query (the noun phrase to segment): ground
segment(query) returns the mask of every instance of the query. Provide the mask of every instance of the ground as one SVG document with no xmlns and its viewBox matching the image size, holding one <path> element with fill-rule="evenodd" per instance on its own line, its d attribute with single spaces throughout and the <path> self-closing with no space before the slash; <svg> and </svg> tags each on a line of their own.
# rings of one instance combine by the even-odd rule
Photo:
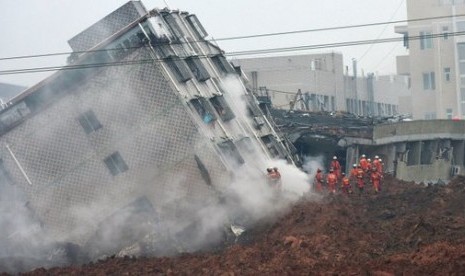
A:
<svg viewBox="0 0 465 276">
<path fill-rule="evenodd" d="M 387 176 L 380 194 L 376 194 L 367 186 L 367 193 L 362 195 L 355 193 L 348 196 L 340 194 L 334 196 L 326 195 L 320 201 L 312 197 L 304 198 L 290 209 L 287 213 L 265 228 L 255 232 L 253 241 L 245 244 L 234 244 L 218 251 L 206 253 L 188 254 L 170 258 L 126 258 L 111 257 L 105 260 L 79 266 L 44 269 L 38 268 L 23 275 L 217 275 L 380 275 L 465 275 L 465 177 L 455 178 L 449 185 L 426 185 L 402 182 Z"/>
</svg>

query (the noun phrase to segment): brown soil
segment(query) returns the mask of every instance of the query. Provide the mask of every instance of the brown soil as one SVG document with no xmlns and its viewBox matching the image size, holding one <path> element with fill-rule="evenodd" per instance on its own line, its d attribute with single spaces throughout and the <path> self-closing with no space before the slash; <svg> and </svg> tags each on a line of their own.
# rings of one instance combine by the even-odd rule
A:
<svg viewBox="0 0 465 276">
<path fill-rule="evenodd" d="M 449 185 L 432 185 L 428 186 L 402 182 L 390 177 L 386 177 L 382 193 L 375 195 L 369 188 L 366 194 L 360 196 L 355 193 L 349 196 L 342 195 L 328 196 L 317 202 L 306 198 L 297 204 L 274 224 L 254 236 L 253 242 L 245 245 L 236 244 L 217 252 L 190 254 L 169 258 L 120 258 L 112 257 L 105 260 L 76 267 L 67 267 L 46 269 L 38 268 L 23 275 L 210 275 L 249 275 L 253 274 L 268 275 L 465 275 L 465 177 L 456 178 Z"/>
</svg>

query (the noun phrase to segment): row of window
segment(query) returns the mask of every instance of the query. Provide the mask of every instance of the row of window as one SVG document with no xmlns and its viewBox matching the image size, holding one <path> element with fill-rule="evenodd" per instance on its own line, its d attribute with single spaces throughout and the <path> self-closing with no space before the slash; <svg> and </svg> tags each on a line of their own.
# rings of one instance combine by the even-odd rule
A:
<svg viewBox="0 0 465 276">
<path fill-rule="evenodd" d="M 435 72 L 426 72 L 422 74 L 423 85 L 423 89 L 426 90 L 435 90 L 436 88 Z M 443 69 L 444 79 L 445 82 L 450 82 L 451 78 L 451 71 L 450 67 L 447 67 Z M 464 62 L 464 66 L 463 70 L 465 75 L 465 64 Z M 462 68 L 459 69 L 462 70 Z"/>
<path fill-rule="evenodd" d="M 360 100 L 352 99 L 347 98 L 346 101 L 346 106 L 347 112 L 364 116 L 380 115 L 378 116 L 394 115 L 398 113 L 398 107 L 395 105 L 383 103 L 372 102 Z"/>
<path fill-rule="evenodd" d="M 101 123 L 100 123 L 95 114 L 92 110 L 89 110 L 78 116 L 78 120 L 84 130 L 86 134 L 89 134 L 96 131 L 102 127 Z M 112 175 L 116 175 L 125 171 L 129 169 L 127 165 L 121 156 L 119 152 L 115 152 L 110 155 L 103 160 Z"/>
</svg>

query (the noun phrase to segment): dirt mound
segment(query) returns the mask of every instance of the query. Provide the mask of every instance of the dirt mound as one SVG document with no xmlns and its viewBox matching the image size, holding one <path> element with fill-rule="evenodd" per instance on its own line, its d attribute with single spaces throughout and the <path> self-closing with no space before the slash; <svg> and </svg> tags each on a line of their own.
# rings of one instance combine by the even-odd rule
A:
<svg viewBox="0 0 465 276">
<path fill-rule="evenodd" d="M 341 274 L 346 275 L 421 275 L 454 274 L 459 275 L 465 273 L 465 178 L 460 176 L 447 185 L 426 185 L 402 182 L 386 176 L 381 194 L 375 194 L 369 189 L 363 194 L 325 196 L 320 200 L 304 198 L 275 223 L 261 232 L 255 234 L 253 242 L 245 245 L 236 244 L 228 247 L 220 252 L 188 254 L 170 258 L 111 258 L 77 267 L 68 267 L 45 269 L 36 269 L 24 275 L 58 275 L 151 274 L 212 275 L 277 274 L 300 275 L 304 274 L 321 275 Z"/>
</svg>

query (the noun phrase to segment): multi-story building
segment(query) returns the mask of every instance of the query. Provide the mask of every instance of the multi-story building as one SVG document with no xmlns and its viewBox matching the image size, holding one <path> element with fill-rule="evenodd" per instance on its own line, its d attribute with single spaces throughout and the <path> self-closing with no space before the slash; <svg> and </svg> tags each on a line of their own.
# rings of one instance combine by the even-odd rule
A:
<svg viewBox="0 0 465 276">
<path fill-rule="evenodd" d="M 249 58 L 243 59 L 235 59 L 231 62 L 240 67 L 247 75 L 251 89 L 260 95 L 266 94 L 271 98 L 274 108 L 287 109 L 292 108 L 311 111 L 341 111 L 366 116 L 387 116 L 397 114 L 401 111 L 408 111 L 408 107 L 404 109 L 398 97 L 409 95 L 407 78 L 402 76 L 377 76 L 370 74 L 359 76 L 349 76 L 347 66 L 344 70 L 342 53 L 333 53 L 312 54 L 272 57 Z M 356 63 L 354 65 L 356 73 Z"/>
<path fill-rule="evenodd" d="M 196 219 L 198 209 L 218 200 L 218 196 L 231 182 L 237 168 L 249 163 L 263 170 L 272 158 L 281 158 L 293 162 L 291 153 L 261 111 L 252 95 L 246 91 L 239 75 L 225 58 L 221 49 L 206 40 L 207 33 L 195 15 L 175 10 L 155 9 L 149 11 L 138 1 L 132 0 L 68 41 L 74 53 L 68 59 L 69 64 L 48 78 L 30 88 L 11 100 L 6 108 L 0 111 L 0 161 L 1 185 L 15 184 L 17 197 L 0 192 L 4 201 L 21 199 L 40 224 L 57 239 L 84 244 L 103 224 L 116 229 L 114 222 L 103 223 L 110 218 L 119 221 L 140 205 L 152 208 L 159 222 L 171 221 L 170 226 L 187 225 Z M 116 244 L 125 239 L 113 240 Z"/>
<path fill-rule="evenodd" d="M 16 85 L 5 83 L 0 83 L 0 104 L 2 107 L 12 98 L 17 95 L 21 92 L 27 88 L 25 87 Z"/>
<path fill-rule="evenodd" d="M 412 111 L 414 119 L 442 119 L 465 118 L 465 38 L 462 33 L 465 29 L 465 18 L 456 16 L 465 13 L 465 2 L 461 0 L 429 0 L 421 1 L 407 0 L 407 10 L 408 24 L 404 26 L 396 26 L 396 32 L 404 35 L 404 45 L 409 51 L 408 55 L 397 57 L 397 73 L 410 76 L 412 98 Z"/>
</svg>

